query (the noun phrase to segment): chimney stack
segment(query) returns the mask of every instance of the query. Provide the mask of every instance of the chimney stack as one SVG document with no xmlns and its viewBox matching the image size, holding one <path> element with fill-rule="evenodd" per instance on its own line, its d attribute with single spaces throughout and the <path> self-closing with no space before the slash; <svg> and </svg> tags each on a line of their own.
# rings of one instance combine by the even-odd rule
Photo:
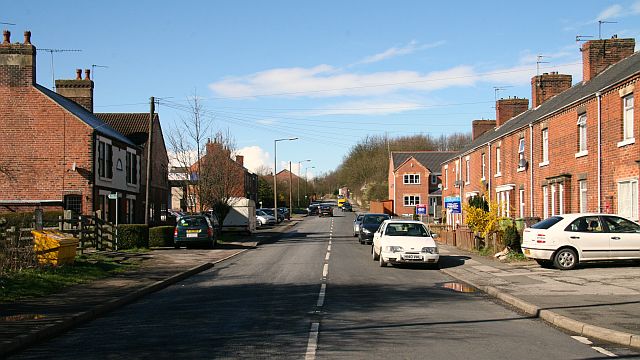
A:
<svg viewBox="0 0 640 360">
<path fill-rule="evenodd" d="M 635 46 L 635 41 L 633 38 L 623 39 L 618 39 L 616 35 L 610 39 L 592 40 L 584 43 L 581 49 L 583 57 L 583 82 L 589 81 L 612 65 L 633 54 Z"/>
<path fill-rule="evenodd" d="M 244 156 L 240 155 L 236 155 L 236 162 L 240 165 L 244 167 Z"/>
<path fill-rule="evenodd" d="M 496 126 L 496 121 L 494 120 L 473 120 L 472 123 L 472 140 L 474 140 L 482 135 L 488 131 L 493 130 Z"/>
<path fill-rule="evenodd" d="M 541 75 L 534 76 L 531 80 L 532 98 L 532 106 L 534 109 L 549 99 L 571 88 L 572 84 L 572 79 L 571 75 L 559 74 L 555 71 L 550 73 L 544 73 Z"/>
<path fill-rule="evenodd" d="M 24 31 L 24 44 L 19 43 L 11 44 L 10 31 L 6 30 L 3 33 L 3 40 L 0 46 L 0 86 L 13 87 L 19 87 L 34 86 L 36 78 L 36 48 L 31 43 L 31 35 L 30 31 Z"/>
<path fill-rule="evenodd" d="M 76 78 L 72 80 L 55 80 L 56 92 L 61 95 L 75 102 L 93 114 L 93 94 L 94 84 L 92 80 L 90 80 L 90 69 L 85 69 L 85 78 L 82 80 L 82 69 L 76 69 Z"/>
<path fill-rule="evenodd" d="M 496 102 L 496 127 L 500 127 L 509 120 L 518 115 L 528 110 L 529 103 L 528 99 L 510 98 L 506 99 L 501 99 Z"/>
</svg>

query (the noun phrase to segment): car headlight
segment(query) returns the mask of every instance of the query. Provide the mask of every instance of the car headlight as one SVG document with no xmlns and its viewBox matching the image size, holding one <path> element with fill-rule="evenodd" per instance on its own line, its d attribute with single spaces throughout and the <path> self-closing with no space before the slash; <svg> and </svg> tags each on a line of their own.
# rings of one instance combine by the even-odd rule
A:
<svg viewBox="0 0 640 360">
<path fill-rule="evenodd" d="M 436 247 L 423 247 L 421 251 L 422 253 L 437 254 L 438 254 L 438 248 Z"/>
<path fill-rule="evenodd" d="M 386 246 L 385 249 L 386 252 L 394 252 L 392 253 L 398 252 L 402 252 L 405 250 L 400 246 Z"/>
<path fill-rule="evenodd" d="M 362 232 L 366 234 L 368 234 L 372 233 L 369 229 L 365 228 L 362 228 Z"/>
</svg>

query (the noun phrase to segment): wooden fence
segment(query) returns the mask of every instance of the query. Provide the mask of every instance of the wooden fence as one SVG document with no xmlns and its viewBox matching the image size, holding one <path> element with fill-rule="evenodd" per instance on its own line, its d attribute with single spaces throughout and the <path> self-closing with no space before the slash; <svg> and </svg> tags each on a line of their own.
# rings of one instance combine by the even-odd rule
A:
<svg viewBox="0 0 640 360">
<path fill-rule="evenodd" d="M 454 246 L 460 249 L 469 251 L 476 250 L 480 250 L 480 248 L 490 247 L 494 253 L 502 250 L 503 247 L 501 238 L 499 234 L 494 234 L 487 239 L 478 236 L 466 226 L 457 226 L 455 230 L 449 225 L 428 225 L 433 232 L 438 234 L 438 238 L 437 241 L 443 244 Z"/>
</svg>

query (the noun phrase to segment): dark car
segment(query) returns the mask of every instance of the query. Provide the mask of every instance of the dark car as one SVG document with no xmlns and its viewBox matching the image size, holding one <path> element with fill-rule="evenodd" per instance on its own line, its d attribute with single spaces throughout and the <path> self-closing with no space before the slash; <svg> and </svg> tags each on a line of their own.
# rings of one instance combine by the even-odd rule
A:
<svg viewBox="0 0 640 360">
<path fill-rule="evenodd" d="M 265 213 L 274 217 L 276 217 L 277 221 L 277 223 L 281 223 L 284 219 L 285 218 L 283 214 L 279 211 L 277 213 L 277 218 L 274 214 L 274 209 L 270 208 L 261 208 L 261 210 Z"/>
<path fill-rule="evenodd" d="M 331 205 L 325 204 L 323 204 L 319 206 L 319 216 L 333 216 L 333 208 Z"/>
<path fill-rule="evenodd" d="M 310 204 L 307 209 L 307 213 L 309 216 L 318 215 L 319 211 L 319 205 L 317 204 Z"/>
<path fill-rule="evenodd" d="M 370 244 L 373 242 L 373 238 L 374 234 L 377 230 L 382 222 L 391 218 L 388 214 L 364 214 L 359 230 L 358 236 L 360 244 Z"/>
<path fill-rule="evenodd" d="M 182 246 L 188 246 L 197 245 L 210 247 L 212 248 L 216 246 L 216 236 L 211 222 L 207 216 L 203 215 L 186 215 L 177 220 L 177 224 L 174 230 L 174 247 L 179 248 Z"/>
<path fill-rule="evenodd" d="M 349 202 L 344 202 L 341 208 L 341 210 L 344 212 L 349 212 L 353 211 L 352 206 Z"/>
</svg>

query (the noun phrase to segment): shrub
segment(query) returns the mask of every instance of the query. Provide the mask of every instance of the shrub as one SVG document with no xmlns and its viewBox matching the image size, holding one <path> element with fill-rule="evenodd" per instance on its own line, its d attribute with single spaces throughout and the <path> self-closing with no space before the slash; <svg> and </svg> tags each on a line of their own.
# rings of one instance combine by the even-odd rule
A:
<svg viewBox="0 0 640 360">
<path fill-rule="evenodd" d="M 15 212 L 13 213 L 6 213 L 0 214 L 0 218 L 4 218 L 7 222 L 6 227 L 26 228 L 30 228 L 34 220 L 34 212 Z M 54 227 L 59 225 L 58 221 L 59 217 L 64 215 L 64 211 L 44 211 L 43 214 L 43 222 L 45 227 Z"/>
<path fill-rule="evenodd" d="M 173 239 L 174 231 L 174 226 L 157 226 L 159 227 L 149 228 L 149 247 L 170 247 L 174 245 L 174 237 Z"/>
<path fill-rule="evenodd" d="M 504 232 L 503 239 L 504 245 L 508 247 L 513 251 L 517 253 L 521 253 L 520 242 L 520 235 L 515 225 L 508 226 Z"/>
<path fill-rule="evenodd" d="M 122 250 L 136 248 L 149 248 L 149 233 L 148 226 L 143 224 L 124 224 L 118 226 L 118 249 Z"/>
</svg>

